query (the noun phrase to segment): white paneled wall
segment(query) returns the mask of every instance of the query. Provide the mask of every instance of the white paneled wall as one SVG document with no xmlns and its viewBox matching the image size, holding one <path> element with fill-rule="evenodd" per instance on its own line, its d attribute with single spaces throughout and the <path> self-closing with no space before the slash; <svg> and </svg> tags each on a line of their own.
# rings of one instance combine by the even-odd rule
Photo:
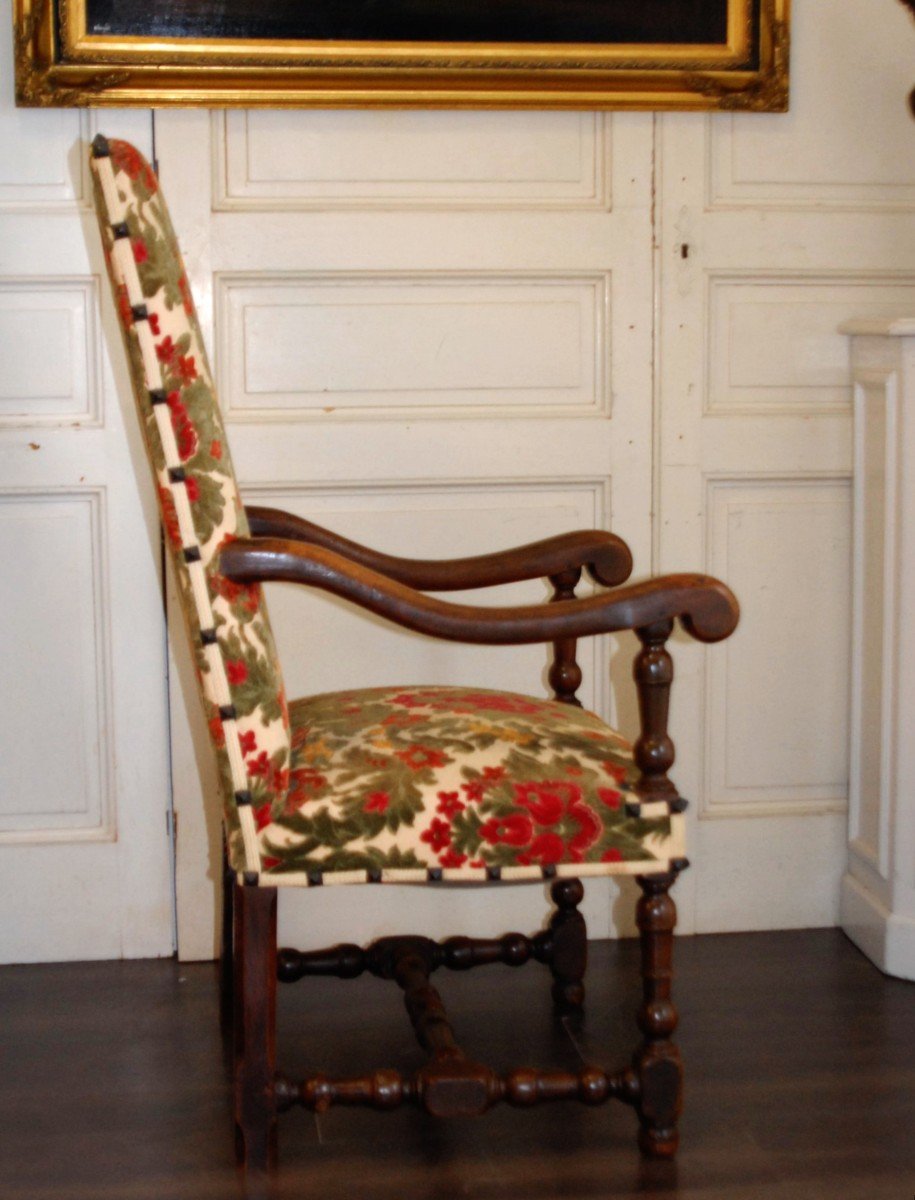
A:
<svg viewBox="0 0 915 1200">
<path fill-rule="evenodd" d="M 388 551 L 426 556 L 475 553 L 584 525 L 610 525 L 633 545 L 638 572 L 705 569 L 730 581 L 743 604 L 743 624 L 731 642 L 709 651 L 678 639 L 674 726 L 679 755 L 674 777 L 692 801 L 691 870 L 677 886 L 684 930 L 835 924 L 845 844 L 849 744 L 851 412 L 844 320 L 915 311 L 915 129 L 906 111 L 915 31 L 902 5 L 861 0 L 795 0 L 792 109 L 788 115 L 396 112 L 169 112 L 155 116 L 160 168 L 216 362 L 220 393 L 243 487 L 251 501 L 281 505 Z M 84 452 L 128 400 L 125 384 L 109 396 L 106 346 L 97 310 L 98 268 L 54 251 L 82 234 L 87 182 L 77 141 L 93 129 L 93 118 L 70 113 L 16 113 L 7 102 L 0 112 L 1 161 L 0 210 L 13 223 L 0 272 L 0 340 L 14 349 L 0 383 L 0 437 L 9 435 L 16 488 L 0 531 L 42 529 L 47 560 L 70 528 L 76 606 L 101 593 L 69 654 L 45 680 L 78 669 L 84 702 L 59 741 L 86 750 L 82 784 L 42 820 L 98 829 L 127 803 L 109 741 L 134 722 L 116 667 L 122 615 L 141 620 L 112 584 L 110 465 L 118 454 L 130 474 L 139 465 L 135 449 Z M 536 692 L 543 687 L 544 651 L 460 649 L 395 632 L 326 598 L 276 589 L 271 601 L 292 692 L 376 683 L 466 680 Z M 219 831 L 202 819 L 200 746 L 184 732 L 181 652 L 173 692 L 180 951 L 191 958 L 212 951 Z M 387 888 L 366 913 L 363 893 L 284 898 L 284 935 L 305 945 L 417 923 L 413 893 Z M 493 912 L 485 893 L 437 894 L 423 922 L 430 933 L 540 923 L 543 889 L 513 890 L 510 913 Z M 585 701 L 633 731 L 627 642 L 583 646 Z M 589 887 L 589 915 L 595 937 L 626 929 L 613 887 Z M 154 547 L 143 523 L 116 531 L 147 583 L 153 579 Z M 14 593 L 27 628 L 43 610 L 32 598 L 58 587 L 37 563 L 30 584 Z M 79 441 L 56 437 L 54 459 L 20 448 L 79 425 Z M 524 589 L 483 594 L 484 603 L 526 595 Z M 31 820 L 6 803 L 0 823 Z M 63 505 L 68 527 L 49 519 Z"/>
<path fill-rule="evenodd" d="M 610 281 L 606 273 L 508 276 L 505 272 L 318 274 L 219 275 L 215 300 L 219 335 L 219 382 L 229 420 L 293 422 L 342 414 L 371 418 L 460 416 L 481 417 L 609 414 L 607 354 Z"/>
<path fill-rule="evenodd" d="M 150 496 L 141 504 L 135 477 L 143 454 L 122 361 L 113 375 L 107 350 L 119 337 L 102 275 L 104 265 L 90 208 L 86 144 L 97 124 L 94 113 L 17 111 L 12 104 L 11 6 L 0 3 L 0 427 L 0 614 L 0 962 L 166 955 L 174 947 L 168 818 L 167 699 L 158 561 L 158 528 Z M 106 125 L 150 147 L 149 114 L 107 114 Z"/>
</svg>

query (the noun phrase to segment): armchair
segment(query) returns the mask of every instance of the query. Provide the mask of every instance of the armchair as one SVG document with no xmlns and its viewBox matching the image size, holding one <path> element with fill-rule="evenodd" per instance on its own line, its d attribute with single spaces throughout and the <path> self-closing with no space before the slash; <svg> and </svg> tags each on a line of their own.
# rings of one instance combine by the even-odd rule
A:
<svg viewBox="0 0 915 1200">
<path fill-rule="evenodd" d="M 150 166 L 132 146 L 98 136 L 91 147 L 96 206 L 168 543 L 176 566 L 186 624 L 221 777 L 226 850 L 226 913 L 223 960 L 224 993 L 233 1011 L 234 1110 L 239 1160 L 251 1172 L 275 1165 L 277 1114 L 292 1106 L 365 1105 L 384 1110 L 411 1103 L 437 1116 L 476 1115 L 501 1102 L 520 1107 L 569 1098 L 594 1105 L 616 1097 L 636 1110 L 642 1151 L 663 1158 L 676 1152 L 682 1069 L 673 1034 L 678 1019 L 671 997 L 671 955 L 676 912 L 668 890 L 684 867 L 684 802 L 668 775 L 675 752 L 666 728 L 673 663 L 666 644 L 677 618 L 694 638 L 710 642 L 728 637 L 738 621 L 737 601 L 723 584 L 703 575 L 677 575 L 626 586 L 632 558 L 621 539 L 603 531 L 573 533 L 498 554 L 447 561 L 413 561 L 378 553 L 287 513 L 242 506 L 190 292 L 163 196 Z M 499 962 L 519 966 L 533 958 L 549 967 L 556 1008 L 575 1013 L 583 1004 L 587 952 L 582 877 L 634 875 L 642 892 L 636 912 L 642 945 L 643 1002 L 637 1015 L 641 1038 L 631 1061 L 616 1071 L 492 1070 L 459 1046 L 431 974 Z M 401 686 L 333 693 L 287 702 L 261 588 L 269 580 L 320 588 L 423 635 L 479 644 L 553 643 L 552 701 L 481 689 Z M 465 884 L 498 888 L 519 880 L 548 880 L 556 908 L 547 928 L 530 937 L 514 932 L 497 939 L 394 936 L 305 953 L 276 947 L 276 895 L 289 887 Z M 367 971 L 398 984 L 427 1062 L 410 1074 L 383 1067 L 346 1080 L 319 1075 L 294 1082 L 276 1071 L 275 984 L 321 974 L 348 979 Z M 642 643 L 634 667 L 642 730 L 633 747 L 578 702 L 577 639 L 632 628 Z M 554 596 L 549 604 L 479 608 L 426 595 L 537 577 L 550 579 Z M 584 571 L 607 591 L 578 600 L 574 589 Z"/>
</svg>

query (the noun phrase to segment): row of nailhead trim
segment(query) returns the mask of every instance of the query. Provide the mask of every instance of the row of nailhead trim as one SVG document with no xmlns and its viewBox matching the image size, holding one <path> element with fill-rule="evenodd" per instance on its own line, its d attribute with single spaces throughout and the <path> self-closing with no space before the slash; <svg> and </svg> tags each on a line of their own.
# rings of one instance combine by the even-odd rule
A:
<svg viewBox="0 0 915 1200">
<path fill-rule="evenodd" d="M 583 878 L 625 874 L 633 875 L 665 873 L 670 870 L 682 871 L 690 864 L 684 856 L 675 856 L 661 861 L 654 859 L 608 865 L 599 863 L 567 863 L 544 866 L 524 866 L 477 868 L 443 868 L 360 870 L 324 873 L 318 868 L 305 872 L 282 872 L 264 876 L 252 871 L 237 873 L 237 883 L 246 886 L 258 886 L 263 881 L 269 887 L 307 887 L 361 884 L 386 884 L 471 883 L 548 881 L 558 878 Z"/>
</svg>

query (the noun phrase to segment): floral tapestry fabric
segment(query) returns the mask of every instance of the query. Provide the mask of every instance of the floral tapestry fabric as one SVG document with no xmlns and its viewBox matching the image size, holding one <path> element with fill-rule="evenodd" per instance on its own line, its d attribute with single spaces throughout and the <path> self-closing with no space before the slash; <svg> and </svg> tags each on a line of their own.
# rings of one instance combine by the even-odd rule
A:
<svg viewBox="0 0 915 1200">
<path fill-rule="evenodd" d="M 218 550 L 234 537 L 248 535 L 207 358 L 176 237 L 155 175 L 144 157 L 129 143 L 97 138 L 92 159 L 96 206 L 150 461 L 154 471 L 162 521 L 174 560 L 202 696 L 223 782 L 225 812 L 231 861 L 238 871 L 259 870 L 259 848 L 252 815 L 254 805 L 283 803 L 289 779 L 290 737 L 286 702 L 273 639 L 259 586 L 239 586 L 217 572 Z M 256 743 L 254 759 L 245 750 Z"/>
<path fill-rule="evenodd" d="M 293 746 L 289 789 L 282 803 L 255 809 L 262 845 L 262 868 L 281 883 L 287 873 L 334 883 L 334 875 L 396 881 L 428 878 L 430 871 L 445 880 L 541 877 L 544 868 L 563 867 L 563 874 L 610 874 L 660 870 L 682 851 L 679 813 L 670 813 L 667 803 L 642 804 L 634 789 L 638 774 L 628 744 L 593 714 L 560 703 L 489 690 L 427 687 L 404 687 L 335 693 L 296 701 L 291 706 Z"/>
</svg>

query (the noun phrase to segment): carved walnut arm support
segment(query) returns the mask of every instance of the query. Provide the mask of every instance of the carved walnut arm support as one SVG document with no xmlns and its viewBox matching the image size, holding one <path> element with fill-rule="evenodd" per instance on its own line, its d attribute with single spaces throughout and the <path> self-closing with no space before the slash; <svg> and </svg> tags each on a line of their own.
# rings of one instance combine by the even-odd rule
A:
<svg viewBox="0 0 915 1200">
<path fill-rule="evenodd" d="M 356 543 L 300 517 L 273 508 L 245 506 L 254 538 L 278 538 L 304 542 L 334 551 L 352 562 L 379 572 L 391 579 L 421 591 L 448 591 L 491 586 L 537 578 L 546 578 L 585 568 L 595 581 L 607 587 L 617 586 L 628 578 L 632 569 L 632 556 L 624 541 L 614 534 L 604 531 L 580 531 L 542 540 L 499 553 L 448 560 L 414 560 L 388 555 Z"/>
<path fill-rule="evenodd" d="M 302 583 L 337 594 L 397 624 L 437 638 L 468 643 L 509 644 L 538 643 L 622 630 L 652 627 L 679 617 L 685 628 L 700 641 L 713 642 L 727 637 L 737 625 L 738 602 L 724 584 L 710 577 L 696 574 L 670 575 L 594 596 L 539 605 L 484 607 L 457 604 L 434 598 L 323 547 L 289 539 L 238 539 L 220 552 L 219 571 L 236 582 L 284 581 Z"/>
</svg>

